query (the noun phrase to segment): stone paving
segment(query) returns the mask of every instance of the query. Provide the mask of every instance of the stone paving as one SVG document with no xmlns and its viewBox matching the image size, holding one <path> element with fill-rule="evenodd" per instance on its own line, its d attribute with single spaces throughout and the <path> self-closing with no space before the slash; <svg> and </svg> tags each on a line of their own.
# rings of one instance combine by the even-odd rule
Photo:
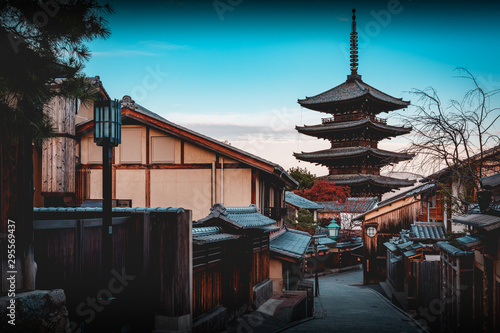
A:
<svg viewBox="0 0 500 333">
<path fill-rule="evenodd" d="M 409 316 L 394 306 L 384 297 L 370 288 L 362 285 L 362 271 L 355 271 L 320 277 L 319 281 L 320 296 L 315 299 L 315 312 L 314 319 L 283 330 L 283 332 L 347 332 L 363 333 L 367 332 L 388 333 L 405 332 L 409 333 L 424 332 Z"/>
<path fill-rule="evenodd" d="M 261 310 L 248 313 L 228 324 L 226 333 L 260 333 L 283 332 L 291 333 L 300 332 L 314 333 L 318 332 L 363 333 L 367 332 L 388 333 L 426 333 L 408 315 L 390 303 L 390 301 L 380 294 L 381 289 L 378 285 L 362 286 L 362 271 L 358 270 L 319 277 L 320 291 L 320 296 L 315 298 L 315 310 L 314 317 L 295 323 L 287 324 Z"/>
</svg>

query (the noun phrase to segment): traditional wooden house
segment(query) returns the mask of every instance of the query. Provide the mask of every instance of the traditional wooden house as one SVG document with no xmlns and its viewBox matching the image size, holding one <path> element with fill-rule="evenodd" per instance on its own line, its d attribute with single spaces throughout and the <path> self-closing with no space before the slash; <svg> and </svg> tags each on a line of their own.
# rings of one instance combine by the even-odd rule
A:
<svg viewBox="0 0 500 333">
<path fill-rule="evenodd" d="M 443 223 L 417 222 L 411 225 L 411 229 L 401 231 L 399 237 L 394 237 L 384 244 L 387 249 L 387 274 L 385 283 L 380 283 L 391 297 L 392 301 L 408 311 L 416 313 L 416 317 L 421 317 L 417 310 L 423 308 L 428 308 L 432 300 L 439 299 L 440 291 L 440 261 L 439 250 L 435 247 L 436 243 L 446 239 L 445 231 Z M 427 325 L 436 328 L 439 324 L 439 319 Z"/>
<path fill-rule="evenodd" d="M 294 153 L 295 157 L 300 160 L 323 165 L 329 169 L 329 175 L 320 178 L 332 182 L 340 186 L 350 186 L 352 196 L 379 196 L 391 190 L 412 185 L 414 181 L 381 176 L 380 171 L 381 167 L 402 161 L 411 159 L 413 155 L 383 150 L 378 148 L 378 144 L 381 140 L 410 133 L 412 128 L 388 125 L 386 119 L 381 119 L 376 117 L 379 113 L 406 108 L 411 103 L 388 95 L 364 82 L 358 72 L 357 40 L 356 23 L 353 9 L 351 40 L 351 73 L 345 82 L 329 90 L 315 96 L 305 98 L 297 101 L 301 106 L 311 110 L 329 114 L 330 118 L 323 118 L 321 124 L 308 126 L 296 126 L 297 131 L 303 134 L 330 141 L 332 148 L 319 151 Z"/>
<path fill-rule="evenodd" d="M 269 277 L 269 233 L 280 228 L 274 226 L 275 221 L 261 214 L 255 205 L 244 207 L 227 207 L 216 203 L 208 216 L 198 220 L 193 233 L 193 304 L 193 311 L 195 318 L 195 326 L 199 326 L 202 331 L 214 322 L 214 310 L 217 314 L 219 323 L 225 323 L 228 319 L 240 314 L 251 308 L 256 309 L 273 296 L 273 284 Z"/>
<path fill-rule="evenodd" d="M 287 209 L 287 217 L 296 222 L 298 217 L 298 211 L 301 209 L 305 209 L 311 212 L 313 216 L 313 220 L 316 224 L 318 221 L 318 211 L 324 207 L 317 203 L 302 197 L 292 192 L 285 192 L 285 205 Z"/>
<path fill-rule="evenodd" d="M 305 256 L 312 239 L 311 235 L 305 232 L 284 227 L 277 231 L 271 233 L 270 240 L 270 277 L 273 283 L 273 287 L 274 293 L 279 293 L 285 290 L 295 290 L 299 281 L 303 279 L 305 266 Z"/>
<path fill-rule="evenodd" d="M 464 232 L 463 224 L 453 222 L 453 215 L 457 212 L 462 212 L 470 207 L 461 207 L 462 203 L 458 200 L 447 201 L 446 198 L 451 196 L 465 199 L 467 201 L 474 202 L 476 198 L 476 188 L 469 178 L 459 180 L 456 176 L 456 166 L 452 166 L 440 170 L 424 178 L 423 181 L 436 184 L 439 186 L 443 194 L 435 199 L 442 201 L 442 203 L 436 205 L 441 205 L 442 212 L 447 230 L 455 232 Z M 486 150 L 481 153 L 471 156 L 471 160 L 470 167 L 475 168 L 474 173 L 483 177 L 490 176 L 500 172 L 500 145 Z"/>
<path fill-rule="evenodd" d="M 463 263 L 462 252 L 473 252 L 473 261 L 471 265 L 467 261 L 466 272 L 462 266 L 453 276 L 461 277 L 460 283 L 453 288 L 458 295 L 463 294 L 472 296 L 472 312 L 469 307 L 463 310 L 464 305 L 461 297 L 450 299 L 448 292 L 449 288 L 446 284 L 447 280 L 443 280 L 442 291 L 443 295 L 451 304 L 452 311 L 450 311 L 451 316 L 445 318 L 445 323 L 453 328 L 451 321 L 456 319 L 467 327 L 472 327 L 475 332 L 497 332 L 500 328 L 500 173 L 481 179 L 482 188 L 490 193 L 494 203 L 480 202 L 480 212 L 454 217 L 453 222 L 468 226 L 471 234 L 457 239 L 455 246 L 459 248 L 455 251 L 446 251 L 451 245 L 447 244 L 443 249 L 441 254 L 444 267 L 447 259 L 451 257 L 453 261 Z"/>
<path fill-rule="evenodd" d="M 114 149 L 113 178 L 113 199 L 132 199 L 132 206 L 178 206 L 192 209 L 194 221 L 203 217 L 211 206 L 219 202 L 229 206 L 246 206 L 254 204 L 261 208 L 263 213 L 272 217 L 280 223 L 285 185 L 296 186 L 297 184 L 281 166 L 173 123 L 135 103 L 128 95 L 122 98 L 122 143 Z M 87 199 L 100 199 L 102 195 L 101 190 L 101 149 L 93 141 L 92 107 L 81 107 L 79 114 L 82 119 L 88 119 L 77 124 L 77 148 L 76 152 L 78 163 L 76 170 L 77 178 L 76 185 L 79 203 Z"/>
<path fill-rule="evenodd" d="M 475 332 L 473 322 L 473 278 L 474 266 L 473 262 L 474 256 L 473 252 L 458 248 L 447 241 L 442 241 L 437 243 L 440 249 L 441 279 L 440 290 L 439 309 L 434 309 L 431 315 L 434 317 L 439 316 L 441 332 Z"/>
<path fill-rule="evenodd" d="M 402 230 L 411 228 L 411 224 L 415 222 L 430 222 L 443 221 L 442 209 L 437 208 L 431 212 L 431 206 L 433 202 L 440 202 L 433 199 L 436 195 L 436 188 L 434 184 L 426 184 L 402 193 L 383 201 L 379 202 L 376 207 L 371 210 L 356 217 L 355 220 L 362 220 L 362 235 L 364 247 L 363 252 L 364 284 L 383 282 L 386 277 L 386 264 L 387 254 L 385 246 L 383 244 L 387 242 L 393 237 L 399 237 Z"/>
</svg>

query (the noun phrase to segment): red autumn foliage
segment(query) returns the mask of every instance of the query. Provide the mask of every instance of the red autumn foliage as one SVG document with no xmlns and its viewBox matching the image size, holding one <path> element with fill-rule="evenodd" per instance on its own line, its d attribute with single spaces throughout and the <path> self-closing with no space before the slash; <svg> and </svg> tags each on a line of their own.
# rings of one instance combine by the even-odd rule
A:
<svg viewBox="0 0 500 333">
<path fill-rule="evenodd" d="M 320 180 L 316 180 L 314 184 L 311 188 L 302 190 L 294 190 L 293 193 L 312 201 L 337 201 L 344 202 L 349 195 L 350 195 L 350 191 L 349 187 L 343 186 L 338 186 L 334 184 L 336 183 Z"/>
</svg>

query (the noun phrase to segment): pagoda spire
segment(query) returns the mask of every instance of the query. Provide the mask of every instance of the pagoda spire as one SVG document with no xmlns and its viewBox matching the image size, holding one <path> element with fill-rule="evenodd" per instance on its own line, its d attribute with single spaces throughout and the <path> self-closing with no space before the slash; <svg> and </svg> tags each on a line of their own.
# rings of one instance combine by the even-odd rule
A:
<svg viewBox="0 0 500 333">
<path fill-rule="evenodd" d="M 355 9 L 352 9 L 353 16 L 352 17 L 352 31 L 350 34 L 350 63 L 351 75 L 352 77 L 356 77 L 358 75 L 357 71 L 358 67 L 358 36 L 357 38 L 358 33 L 356 31 L 356 22 Z"/>
</svg>

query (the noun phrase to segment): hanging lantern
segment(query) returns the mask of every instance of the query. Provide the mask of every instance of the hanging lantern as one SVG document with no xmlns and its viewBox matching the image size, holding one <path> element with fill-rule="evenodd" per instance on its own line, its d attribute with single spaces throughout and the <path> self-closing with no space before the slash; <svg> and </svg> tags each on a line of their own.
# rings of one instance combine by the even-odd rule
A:
<svg viewBox="0 0 500 333">
<path fill-rule="evenodd" d="M 337 240 L 340 228 L 340 225 L 336 223 L 336 221 L 334 217 L 331 222 L 327 227 L 327 228 L 329 232 L 329 238 L 331 238 L 333 240 Z"/>
<path fill-rule="evenodd" d="M 112 101 L 110 100 L 101 99 L 94 102 L 94 125 L 95 130 L 94 137 L 94 142 L 99 146 L 103 146 L 106 141 L 112 146 L 118 146 L 121 142 L 121 103 L 116 99 Z"/>
</svg>

